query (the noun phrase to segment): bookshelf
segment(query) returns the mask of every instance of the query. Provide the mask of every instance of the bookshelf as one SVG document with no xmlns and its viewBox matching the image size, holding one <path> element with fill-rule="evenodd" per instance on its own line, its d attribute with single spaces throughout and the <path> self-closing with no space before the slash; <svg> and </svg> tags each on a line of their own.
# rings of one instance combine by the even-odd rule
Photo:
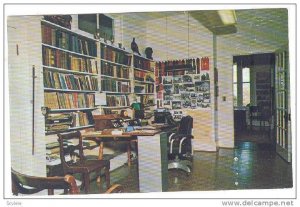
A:
<svg viewBox="0 0 300 207">
<path fill-rule="evenodd" d="M 152 110 L 155 105 L 156 92 L 155 87 L 155 76 L 154 78 L 155 63 L 153 60 L 143 57 L 137 54 L 133 54 L 133 80 L 134 78 L 133 85 L 133 93 L 137 96 L 139 97 L 140 101 L 145 107 L 145 109 L 150 110 Z"/>
<path fill-rule="evenodd" d="M 271 74 L 268 70 L 268 72 L 257 72 L 256 75 L 256 105 L 259 106 L 261 111 L 264 111 L 264 115 L 268 117 L 272 116 L 271 115 Z"/>
<path fill-rule="evenodd" d="M 101 89 L 100 91 L 106 94 L 107 105 L 101 107 L 104 109 L 120 109 L 129 108 L 133 99 L 133 95 L 139 96 L 143 104 L 147 104 L 149 105 L 153 105 L 154 101 L 149 104 L 148 102 L 144 103 L 143 101 L 147 101 L 152 97 L 151 99 L 153 100 L 155 92 L 154 73 L 154 67 L 152 67 L 152 60 L 146 58 L 132 53 L 128 51 L 106 43 L 100 41 L 100 56 L 101 58 L 100 63 L 100 73 Z"/>
<path fill-rule="evenodd" d="M 99 89 L 98 75 L 99 73 L 99 61 L 97 55 L 97 41 L 66 28 L 45 20 L 41 20 L 42 44 L 41 42 L 42 52 L 43 84 L 44 88 L 44 106 L 46 107 L 45 122 L 45 134 L 50 135 L 73 130 L 78 130 L 93 127 L 94 123 L 91 111 L 95 109 L 95 94 Z"/>
<path fill-rule="evenodd" d="M 101 89 L 100 91 L 106 94 L 106 99 L 107 105 L 100 106 L 105 110 L 110 109 L 121 109 L 125 108 L 130 107 L 130 101 L 129 101 L 132 87 L 131 82 L 131 66 L 132 56 L 130 52 L 112 45 L 100 41 L 100 66 L 101 70 L 100 75 Z"/>
</svg>

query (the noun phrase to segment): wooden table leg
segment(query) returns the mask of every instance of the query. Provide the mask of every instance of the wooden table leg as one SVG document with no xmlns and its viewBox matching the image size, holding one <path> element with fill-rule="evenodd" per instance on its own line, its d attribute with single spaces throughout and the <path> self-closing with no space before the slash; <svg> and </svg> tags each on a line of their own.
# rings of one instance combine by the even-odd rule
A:
<svg viewBox="0 0 300 207">
<path fill-rule="evenodd" d="M 98 159 L 101 160 L 103 159 L 103 142 L 100 142 L 99 148 L 99 152 Z"/>
<path fill-rule="evenodd" d="M 104 146 L 103 142 L 100 142 L 99 149 L 98 159 L 101 160 L 103 159 L 103 146 Z M 100 183 L 101 181 L 101 179 L 99 175 L 97 178 L 97 183 Z"/>
<path fill-rule="evenodd" d="M 132 142 L 128 141 L 127 147 L 127 151 L 128 163 L 129 168 L 131 165 L 131 144 L 130 143 Z"/>
</svg>

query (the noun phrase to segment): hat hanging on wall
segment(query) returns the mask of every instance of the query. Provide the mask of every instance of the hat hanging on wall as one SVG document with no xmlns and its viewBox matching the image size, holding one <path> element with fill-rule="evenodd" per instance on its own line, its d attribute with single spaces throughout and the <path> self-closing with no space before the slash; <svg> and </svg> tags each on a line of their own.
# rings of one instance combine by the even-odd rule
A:
<svg viewBox="0 0 300 207">
<path fill-rule="evenodd" d="M 207 57 L 202 57 L 201 60 L 201 68 L 202 72 L 204 70 L 209 70 L 209 58 Z"/>
</svg>

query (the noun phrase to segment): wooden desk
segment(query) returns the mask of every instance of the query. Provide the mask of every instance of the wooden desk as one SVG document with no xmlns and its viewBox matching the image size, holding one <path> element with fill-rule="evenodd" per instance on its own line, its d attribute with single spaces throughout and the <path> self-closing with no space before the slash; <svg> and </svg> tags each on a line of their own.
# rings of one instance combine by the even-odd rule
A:
<svg viewBox="0 0 300 207">
<path fill-rule="evenodd" d="M 130 141 L 131 141 L 137 138 L 132 135 L 126 134 L 119 135 L 105 134 L 104 134 L 100 131 L 92 131 L 88 132 L 82 133 L 82 138 L 85 139 L 96 141 L 99 145 L 99 148 L 98 159 L 101 160 L 103 159 L 103 145 L 104 141 L 128 141 L 127 148 L 128 166 L 131 166 L 130 158 L 131 154 Z"/>
<path fill-rule="evenodd" d="M 137 136 L 153 136 L 158 133 L 164 128 L 166 128 L 169 126 L 160 125 L 162 126 L 156 126 L 154 127 L 158 129 L 154 129 L 145 127 L 140 130 L 136 130 L 129 132 L 124 132 L 120 135 L 105 134 L 101 131 L 91 131 L 83 133 L 82 134 L 83 139 L 89 139 L 95 141 L 99 144 L 99 150 L 98 159 L 101 160 L 103 159 L 103 142 L 106 141 L 128 141 L 127 149 L 128 159 L 128 163 L 129 167 L 131 165 L 130 160 L 131 150 L 130 145 L 130 141 L 135 140 L 137 140 Z"/>
<path fill-rule="evenodd" d="M 82 134 L 82 137 L 86 139 L 92 139 L 96 141 L 101 143 L 105 140 L 116 141 L 126 141 L 137 140 L 139 154 L 138 155 L 138 162 L 139 188 L 140 192 L 160 192 L 167 191 L 168 187 L 168 165 L 167 146 L 168 138 L 167 134 L 174 129 L 174 127 L 166 126 L 159 126 L 154 130 L 137 130 L 129 132 L 124 133 L 120 135 L 103 134 L 100 132 L 87 132 Z M 103 142 L 99 148 L 99 158 L 103 159 L 102 158 L 103 154 Z M 130 164 L 130 145 L 128 145 L 128 164 Z"/>
</svg>

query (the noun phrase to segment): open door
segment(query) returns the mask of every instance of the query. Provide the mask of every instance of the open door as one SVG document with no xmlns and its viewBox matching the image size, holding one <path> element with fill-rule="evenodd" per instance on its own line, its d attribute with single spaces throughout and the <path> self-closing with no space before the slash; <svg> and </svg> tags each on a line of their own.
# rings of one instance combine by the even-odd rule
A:
<svg viewBox="0 0 300 207">
<path fill-rule="evenodd" d="M 288 162 L 291 162 L 292 156 L 291 128 L 290 111 L 290 93 L 289 88 L 290 90 L 289 83 L 289 65 L 288 50 L 281 50 L 276 53 L 275 80 L 276 114 L 275 124 L 276 138 L 276 150 L 279 155 Z"/>
</svg>

